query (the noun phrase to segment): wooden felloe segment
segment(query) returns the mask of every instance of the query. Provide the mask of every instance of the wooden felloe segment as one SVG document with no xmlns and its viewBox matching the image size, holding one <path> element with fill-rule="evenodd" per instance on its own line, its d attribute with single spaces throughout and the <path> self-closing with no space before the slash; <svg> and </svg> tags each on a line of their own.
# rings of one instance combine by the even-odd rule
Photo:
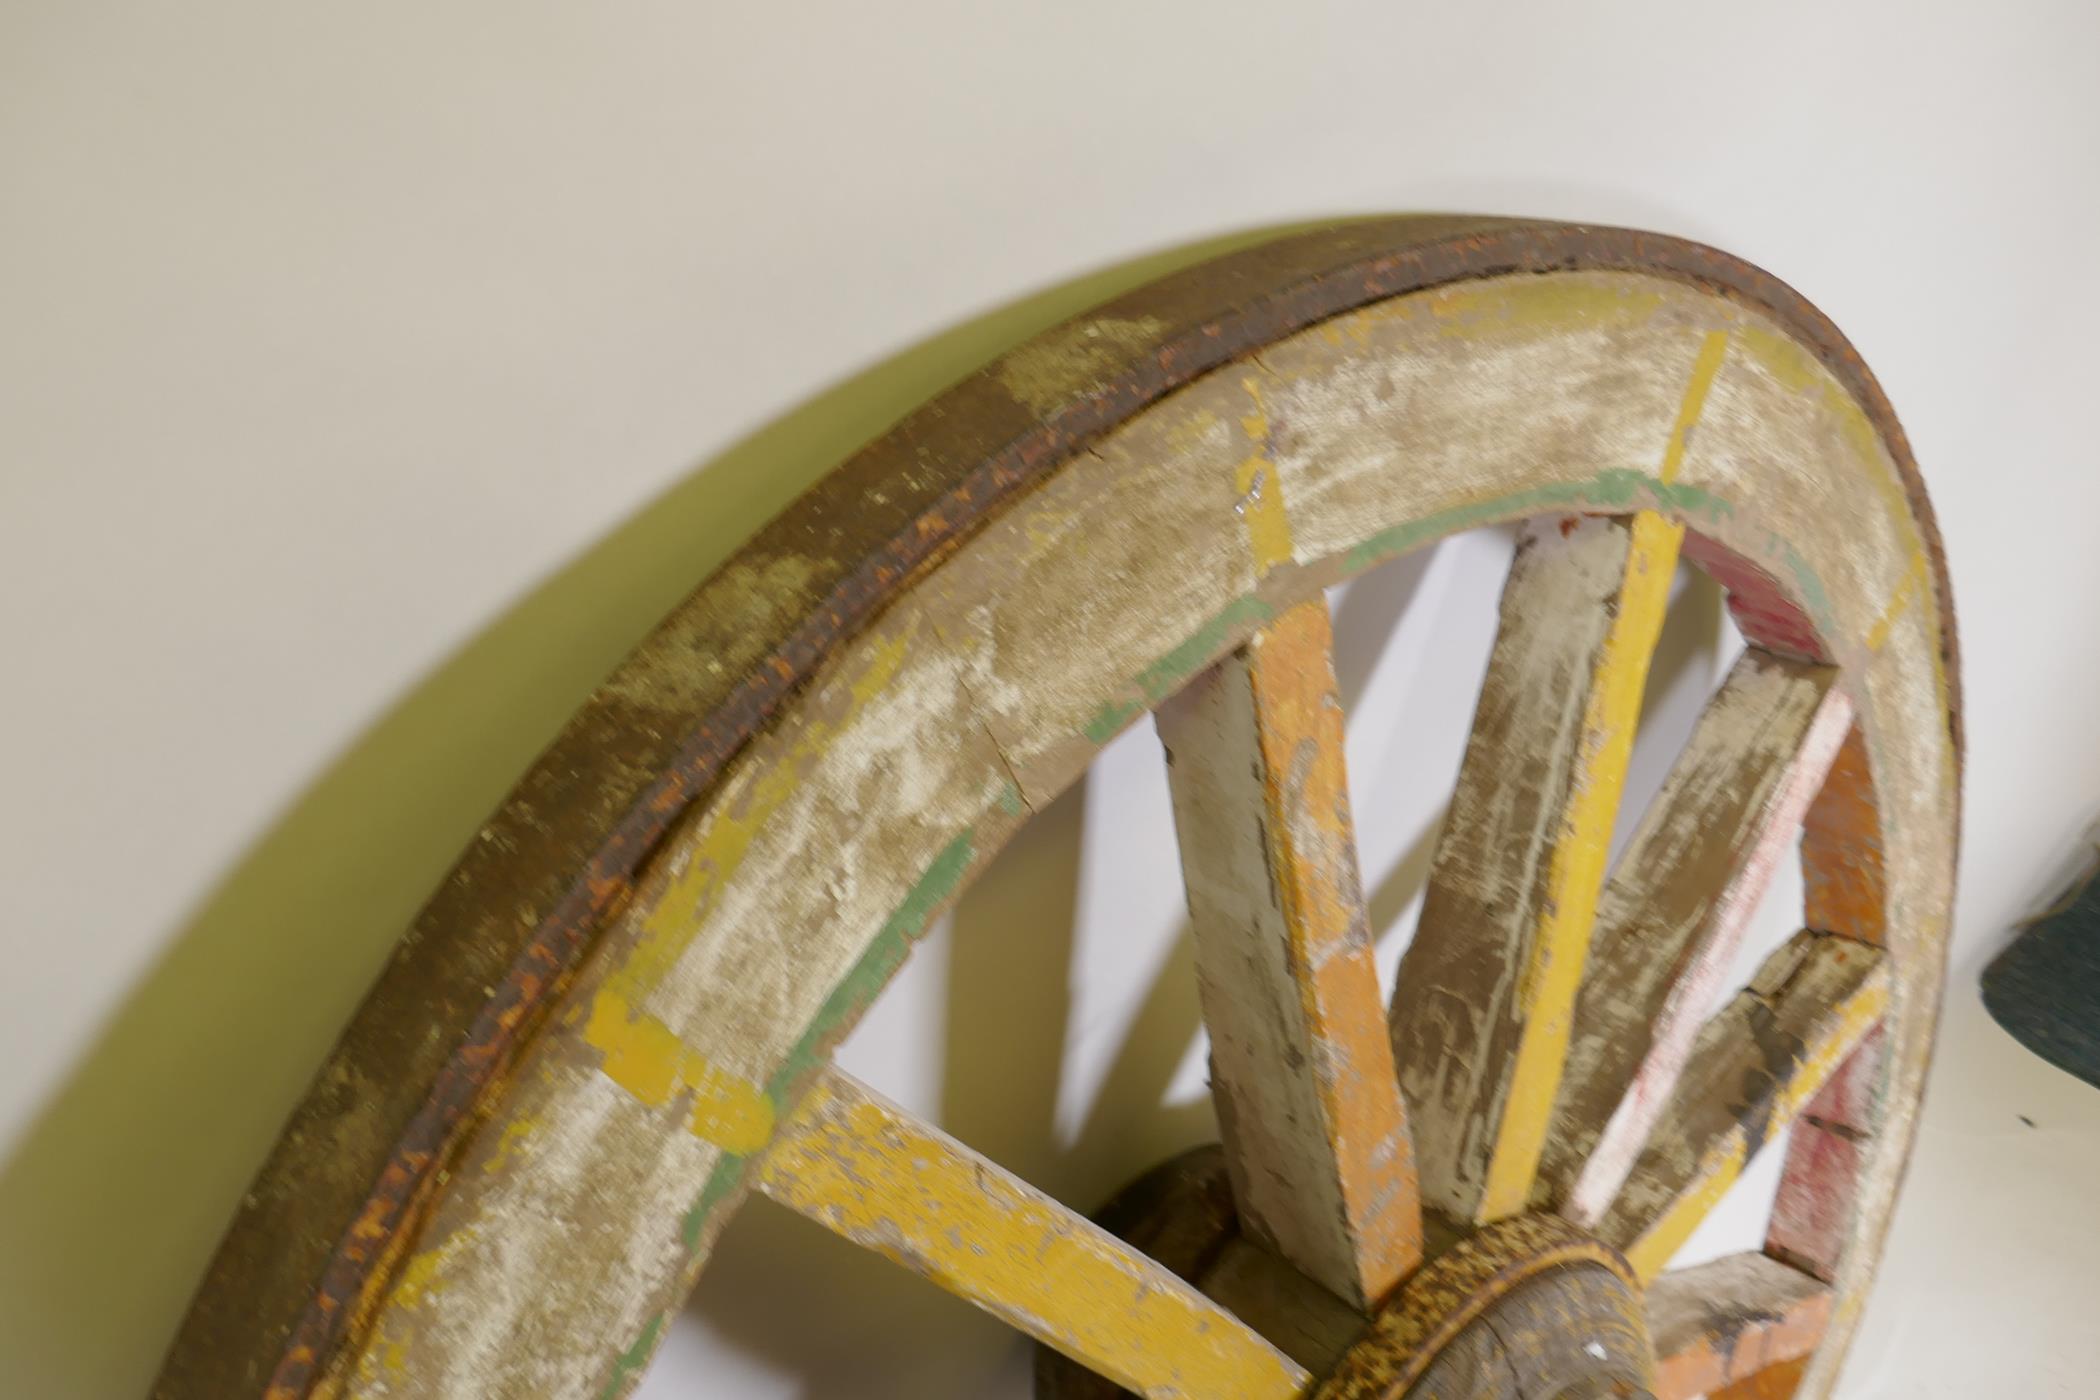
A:
<svg viewBox="0 0 2100 1400">
<path fill-rule="evenodd" d="M 1695 529 L 1687 531 L 1682 555 L 1725 589 L 1728 609 L 1739 630 L 1752 646 L 1797 660 L 1828 663 L 1831 659 L 1827 642 L 1817 634 L 1816 626 L 1786 593 L 1772 575 Z"/>
<path fill-rule="evenodd" d="M 826 1071 L 786 1122 L 758 1170 L 763 1192 L 857 1244 L 880 1252 L 1141 1395 L 1204 1400 L 1214 1397 L 1292 1397 L 1310 1380 L 1303 1369 L 1175 1275 L 960 1144 L 836 1071 Z"/>
<path fill-rule="evenodd" d="M 1419 930 L 1403 961 L 1391 1014 L 1391 1032 L 1416 1141 L 1424 1200 L 1456 1218 L 1488 1222 L 1527 1207 L 1566 1057 L 1571 1018 L 1650 658 L 1663 617 L 1682 529 L 1646 512 L 1627 519 L 1565 518 L 1531 526 L 1519 547 L 1501 602 L 1500 627 L 1446 825 L 1437 846 Z"/>
<path fill-rule="evenodd" d="M 1420 1260 L 1420 1222 L 1412 1156 L 1366 928 L 1343 765 L 1343 722 L 1331 664 L 1332 636 L 1325 600 L 1317 596 L 1293 609 L 1157 711 L 1158 729 L 1166 746 L 1204 1017 L 1210 1033 L 1213 1087 L 1242 1227 L 1336 1294 L 1364 1307 L 1374 1303 Z"/>
<path fill-rule="evenodd" d="M 1701 1032 L 1677 1090 L 1634 1169 L 1598 1228 L 1603 1239 L 1620 1247 L 1643 1279 L 1653 1280 L 1773 1133 L 1784 1128 L 1878 1022 L 1889 1000 L 1886 959 L 1879 949 L 1852 940 L 1804 931 L 1770 957 L 1747 988 Z"/>
<path fill-rule="evenodd" d="M 1836 673 L 1753 649 L 1745 653 L 1709 704 L 1668 780 L 1638 828 L 1602 895 L 1585 977 L 1576 1005 L 1573 1038 L 1540 1179 L 1540 1195 L 1579 1223 L 1593 1224 L 1616 1193 L 1665 1103 L 1733 960 L 1741 935 L 1850 724 L 1850 703 L 1833 685 Z"/>
<path fill-rule="evenodd" d="M 1852 1238 L 1859 1185 L 1880 1121 L 1878 1091 L 1884 1069 L 1885 1037 L 1878 1033 L 1864 1041 L 1829 1084 L 1808 1104 L 1791 1137 L 1766 1241 L 1768 1252 L 1822 1279 L 1835 1279 L 1846 1243 Z M 1887 941 L 1887 885 L 1879 817 L 1864 736 L 1856 726 L 1849 733 L 1803 826 L 1804 915 L 1807 926 L 1879 945 Z"/>
<path fill-rule="evenodd" d="M 1795 1124 L 1766 1239 L 1766 1251 L 1817 1278 L 1834 1280 L 1846 1242 L 1851 1238 L 1856 1188 L 1863 1162 L 1871 1148 L 1880 1116 L 1879 1090 L 1884 1066 L 1886 1034 L 1877 1029 L 1858 1046 L 1830 1082 L 1812 1099 Z"/>
<path fill-rule="evenodd" d="M 1647 1292 L 1647 1313 L 1658 1362 L 1658 1400 L 1694 1400 L 1773 1367 L 1811 1356 L 1827 1329 L 1833 1301 L 1828 1286 L 1763 1254 L 1745 1253 L 1662 1275 Z"/>
</svg>

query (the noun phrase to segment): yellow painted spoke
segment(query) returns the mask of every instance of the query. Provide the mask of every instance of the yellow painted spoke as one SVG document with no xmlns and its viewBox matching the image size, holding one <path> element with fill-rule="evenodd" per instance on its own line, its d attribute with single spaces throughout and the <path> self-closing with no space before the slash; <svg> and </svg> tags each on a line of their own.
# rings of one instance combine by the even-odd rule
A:
<svg viewBox="0 0 2100 1400">
<path fill-rule="evenodd" d="M 1828 1327 L 1833 1301 L 1830 1288 L 1812 1277 L 1760 1253 L 1744 1253 L 1662 1275 L 1647 1292 L 1647 1312 L 1658 1363 L 1658 1400 L 1694 1400 L 1812 1355 Z"/>
<path fill-rule="evenodd" d="M 1266 1341 L 1167 1270 L 964 1146 L 838 1072 L 828 1071 L 798 1105 L 759 1167 L 758 1185 L 766 1194 L 854 1242 L 890 1257 L 1130 1390 L 1153 1397 L 1291 1397 L 1305 1389 L 1308 1374 Z"/>
<path fill-rule="evenodd" d="M 1886 1009 L 1889 984 L 1885 955 L 1879 949 L 1843 937 L 1804 931 L 1768 959 L 1750 985 L 1701 1032 L 1676 1090 L 1621 1191 L 1598 1225 L 1600 1237 L 1623 1249 L 1643 1279 L 1654 1279 L 1771 1136 L 1784 1128 L 1878 1022 Z"/>
<path fill-rule="evenodd" d="M 1579 1223 L 1592 1224 L 1615 1194 L 1658 1116 L 1732 965 L 1742 932 L 1780 860 L 1792 850 L 1801 821 L 1850 725 L 1851 705 L 1834 684 L 1836 672 L 1752 650 L 1745 653 L 1709 704 L 1656 800 L 1646 813 L 1603 893 L 1574 1018 L 1573 1036 L 1542 1167 L 1539 1196 Z"/>
<path fill-rule="evenodd" d="M 1211 1036 L 1213 1085 L 1242 1226 L 1337 1295 L 1366 1306 L 1383 1297 L 1420 1259 L 1420 1222 L 1413 1158 L 1367 934 L 1344 771 L 1342 715 L 1335 690 L 1330 622 L 1323 598 L 1292 608 L 1239 652 L 1198 678 L 1157 713 L 1167 752 L 1204 1016 Z"/>
<path fill-rule="evenodd" d="M 1424 1201 L 1460 1219 L 1488 1221 L 1519 1213 L 1529 1204 L 1566 1056 L 1573 1011 L 1650 659 L 1666 606 L 1683 527 L 1645 511 L 1630 519 L 1574 518 L 1537 522 L 1521 542 L 1502 600 L 1500 626 L 1450 812 L 1436 850 L 1420 928 L 1404 959 L 1391 1015 L 1391 1034 L 1413 1127 Z"/>
</svg>

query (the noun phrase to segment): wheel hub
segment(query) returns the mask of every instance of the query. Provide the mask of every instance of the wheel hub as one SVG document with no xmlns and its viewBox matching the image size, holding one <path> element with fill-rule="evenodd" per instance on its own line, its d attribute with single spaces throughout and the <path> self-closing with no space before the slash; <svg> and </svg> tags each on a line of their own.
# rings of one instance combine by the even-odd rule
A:
<svg viewBox="0 0 2100 1400">
<path fill-rule="evenodd" d="M 1311 1394 L 1322 1400 L 1654 1400 L 1655 1368 L 1640 1284 L 1624 1257 L 1557 1216 L 1526 1214 L 1450 1239 L 1365 1320 L 1273 1258 L 1260 1271 L 1248 1269 L 1251 1243 L 1241 1238 L 1222 1153 L 1213 1145 L 1178 1156 L 1142 1175 L 1099 1212 L 1095 1220 L 1233 1309 L 1321 1379 Z M 1046 1348 L 1036 1366 L 1038 1400 L 1103 1400 L 1126 1393 Z"/>
<path fill-rule="evenodd" d="M 1654 1366 L 1638 1281 L 1622 1256 L 1554 1215 L 1528 1215 L 1487 1225 L 1422 1266 L 1378 1312 L 1317 1389 L 1322 1400 L 1399 1400 L 1403 1397 L 1536 1396 L 1557 1400 L 1652 1400 Z"/>
</svg>

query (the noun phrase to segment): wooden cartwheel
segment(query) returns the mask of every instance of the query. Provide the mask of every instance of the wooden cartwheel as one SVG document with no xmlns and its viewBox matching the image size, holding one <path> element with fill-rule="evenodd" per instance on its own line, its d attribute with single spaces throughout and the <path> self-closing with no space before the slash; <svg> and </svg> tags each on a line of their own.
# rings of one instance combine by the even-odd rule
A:
<svg viewBox="0 0 2100 1400">
<path fill-rule="evenodd" d="M 1113 1385 L 1157 1396 L 1823 1396 L 1865 1299 L 1913 1131 L 1940 993 L 1957 829 L 1960 741 L 1950 598 L 1934 527 L 1903 437 L 1875 382 L 1831 325 L 1782 283 L 1710 248 L 1628 231 L 1495 220 L 1391 219 L 1297 235 L 1169 277 L 1025 345 L 927 405 L 827 477 L 702 586 L 598 691 L 478 836 L 407 936 L 249 1191 L 161 1373 L 160 1396 L 616 1396 L 632 1389 L 730 1213 L 755 1189 L 965 1295 L 1062 1354 L 1038 1368 L 1045 1396 Z M 1224 1146 L 1160 1167 L 1093 1224 L 828 1066 L 828 1054 L 972 875 L 1109 740 L 1152 711 L 1167 750 Z M 1419 923 L 1388 1008 L 1371 967 L 1345 787 L 1324 588 L 1466 527 L 1523 521 L 1492 658 Z M 1748 642 L 1616 865 L 1605 860 L 1651 649 L 1680 559 L 1717 579 Z M 1671 1273 L 1671 1255 L 1774 1132 L 1793 1124 L 1765 1250 Z M 1801 931 L 1712 1017 L 1749 908 L 1798 835 L 1807 895 Z"/>
</svg>

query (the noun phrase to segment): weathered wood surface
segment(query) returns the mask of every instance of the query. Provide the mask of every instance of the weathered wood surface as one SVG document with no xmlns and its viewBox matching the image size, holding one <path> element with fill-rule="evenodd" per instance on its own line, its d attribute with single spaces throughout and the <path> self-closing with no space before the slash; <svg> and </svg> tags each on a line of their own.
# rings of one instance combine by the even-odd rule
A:
<svg viewBox="0 0 2100 1400">
<path fill-rule="evenodd" d="M 1524 1216 L 1493 1223 L 1437 1255 L 1411 1277 L 1313 1393 L 1317 1400 L 1392 1400 L 1396 1397 L 1557 1395 L 1586 1381 L 1601 1382 L 1600 1395 L 1637 1394 L 1652 1383 L 1654 1364 L 1643 1319 L 1638 1285 L 1624 1260 L 1554 1216 Z M 1501 1379 L 1483 1386 L 1489 1372 Z"/>
<path fill-rule="evenodd" d="M 1517 1400 L 1609 1400 L 1646 1393 L 1654 1375 L 1647 1338 L 1642 1335 L 1636 1307 L 1607 1271 L 1593 1266 L 1573 1266 L 1522 1283 L 1498 1304 L 1491 1319 L 1482 1319 L 1444 1348 L 1407 1393 L 1407 1400 L 1481 1400 L 1482 1396 Z"/>
<path fill-rule="evenodd" d="M 859 1245 L 882 1253 L 1131 1390 L 1163 1400 L 1283 1399 L 1298 1395 L 1310 1379 L 1304 1370 L 1195 1289 L 1118 1239 L 835 1070 L 816 1081 L 767 1155 L 758 1180 L 766 1194 Z"/>
<path fill-rule="evenodd" d="M 1202 1287 L 1203 1274 L 1239 1236 L 1237 1216 L 1231 1195 L 1230 1175 L 1221 1146 L 1206 1143 L 1148 1169 L 1091 1216 L 1095 1223 L 1178 1277 Z M 1117 1400 L 1131 1392 L 1050 1347 L 1036 1346 L 1034 1378 L 1036 1400 Z M 1279 1347 L 1302 1365 L 1309 1364 L 1286 1347 Z"/>
<path fill-rule="evenodd" d="M 973 717 L 959 656 L 938 647 L 932 594 L 907 598 L 814 680 L 792 716 L 759 739 L 732 768 L 717 799 L 683 823 L 567 993 L 548 1033 L 536 1037 L 512 1077 L 497 1124 L 474 1138 L 361 1345 L 338 1365 L 349 1394 L 382 1396 L 589 1395 L 632 1388 L 732 1204 L 741 1198 L 752 1161 L 856 1017 L 939 913 L 1027 815 L 995 746 Z M 860 817 L 897 803 L 877 830 Z"/>
<path fill-rule="evenodd" d="M 1818 1347 L 1830 1322 L 1832 1299 L 1828 1286 L 1763 1254 L 1745 1253 L 1662 1275 L 1647 1293 L 1648 1324 L 1658 1362 L 1657 1400 L 1696 1400 L 1776 1366 L 1805 1359 Z"/>
<path fill-rule="evenodd" d="M 1804 932 L 1772 955 L 1747 987 L 1701 1033 L 1674 1095 L 1628 1179 L 1597 1228 L 1604 1239 L 1622 1248 L 1642 1279 L 1653 1280 L 1768 1140 L 1785 1127 L 1878 1022 L 1888 1005 L 1888 962 L 1880 950 L 1848 939 Z"/>
<path fill-rule="evenodd" d="M 1881 1088 L 1887 1065 L 1885 1036 L 1870 1035 L 1803 1111 L 1791 1136 L 1766 1240 L 1766 1250 L 1824 1280 L 1835 1279 L 1854 1231 L 1859 1192 L 1883 1114 Z M 1864 737 L 1856 727 L 1848 736 L 1805 821 L 1803 830 L 1804 916 L 1808 926 L 1880 946 L 1887 941 L 1887 892 L 1880 823 Z"/>
<path fill-rule="evenodd" d="M 1266 1249 L 1243 1238 L 1231 1198 L 1230 1175 L 1221 1146 L 1206 1145 L 1158 1165 L 1122 1191 L 1091 1218 L 1105 1230 L 1189 1282 L 1312 1374 L 1327 1372 L 1363 1328 L 1365 1317 Z M 1038 1347 L 1035 1371 L 1036 1400 L 1113 1400 L 1130 1392 L 1050 1348 Z"/>
<path fill-rule="evenodd" d="M 1853 1238 L 1857 1191 L 1882 1118 L 1881 1085 L 1886 1064 L 1886 1033 L 1878 1029 L 1868 1034 L 1821 1090 L 1808 1103 L 1794 1123 L 1766 1237 L 1766 1251 L 1817 1278 L 1835 1280 L 1845 1250 Z"/>
<path fill-rule="evenodd" d="M 1857 725 L 1848 731 L 1803 820 L 1804 923 L 1807 927 L 1878 945 L 1888 943 L 1888 887 L 1881 820 L 1865 734 Z"/>
<path fill-rule="evenodd" d="M 1241 1227 L 1337 1294 L 1363 1307 L 1379 1301 L 1420 1258 L 1420 1219 L 1412 1154 L 1367 930 L 1343 760 L 1343 721 L 1332 668 L 1332 631 L 1323 597 L 1292 608 L 1159 709 L 1156 719 L 1167 757 L 1203 1014 L 1211 1045 L 1212 1092 L 1229 1157 Z"/>
<path fill-rule="evenodd" d="M 1436 848 L 1420 925 L 1403 958 L 1390 1016 L 1403 1090 L 1414 1114 L 1423 1198 L 1457 1219 L 1488 1221 L 1515 1214 L 1528 1206 L 1567 1052 L 1570 1024 L 1648 667 L 1668 597 L 1682 528 L 1645 512 L 1629 521 L 1571 517 L 1534 524 L 1520 543 L 1503 596 L 1499 629 L 1454 797 Z"/>
<path fill-rule="evenodd" d="M 1266 1247 L 1237 1236 L 1222 1247 L 1197 1280 L 1203 1292 L 1315 1375 L 1326 1374 L 1361 1334 L 1366 1316 L 1277 1258 Z"/>
<path fill-rule="evenodd" d="M 1739 660 L 1706 709 L 1655 801 L 1636 830 L 1600 900 L 1596 929 L 1574 1015 L 1574 1033 L 1541 1172 L 1540 1204 L 1555 1205 L 1577 1223 L 1592 1224 L 1615 1196 L 1665 1103 L 1732 964 L 1740 938 L 1849 726 L 1851 709 L 1829 668 L 1806 666 L 1752 648 Z"/>
<path fill-rule="evenodd" d="M 1288 291 L 1234 283 L 1230 334 L 1139 301 L 1103 311 L 989 372 L 970 392 L 1034 424 L 980 452 L 941 425 L 982 429 L 955 400 L 908 425 L 841 491 L 896 492 L 901 531 L 876 544 L 799 515 L 732 595 L 716 591 L 623 681 L 669 698 L 647 723 L 677 764 L 609 768 L 586 738 L 550 757 L 547 773 L 578 795 L 514 817 L 561 827 L 548 840 L 498 824 L 475 870 L 537 852 L 554 904 L 497 882 L 473 885 L 409 945 L 257 1189 L 163 1378 L 166 1394 L 219 1396 L 271 1372 L 295 1395 L 325 1373 L 348 1393 L 392 1396 L 625 1393 L 740 1194 L 766 1116 L 777 1122 L 930 917 L 1043 795 L 1055 792 L 1105 740 L 1313 589 L 1465 527 L 1558 512 L 1659 513 L 1690 525 L 1692 543 L 1769 584 L 1766 613 L 1797 617 L 1854 686 L 1878 781 L 1891 948 L 1897 972 L 1883 1099 L 1892 1104 L 1861 1173 L 1839 1292 L 1863 1283 L 1893 1191 L 1931 1031 L 1954 833 L 1951 642 L 1929 529 L 1887 409 L 1823 323 L 1734 264 L 1738 296 L 1719 297 L 1669 271 L 1684 245 L 1624 243 L 1615 257 L 1652 256 L 1666 277 L 1561 270 L 1485 238 L 1445 245 L 1445 272 L 1521 271 L 1345 310 L 1430 273 L 1357 229 L 1335 280 L 1295 274 Z M 1274 465 L 1293 546 L 1290 562 L 1257 573 L 1238 472 L 1256 451 Z M 1686 384 L 1715 332 L 1728 337 L 1696 434 L 1678 431 Z M 1301 312 L 1323 297 L 1316 323 L 1219 374 L 1191 377 Z M 705 629 L 796 640 L 746 674 Z M 459 979 L 429 950 L 464 938 L 500 951 Z M 1142 402 L 1154 406 L 1073 456 L 1069 448 Z M 592 1017 L 608 985 L 633 1015 Z M 759 699 L 719 700 L 763 670 Z M 1676 444 L 1682 470 L 1666 483 L 1656 468 Z M 322 1295 L 296 1296 L 329 1257 Z M 1575 230 L 1568 250 L 1611 244 Z M 1247 429 L 1256 391 L 1267 426 Z"/>
</svg>

